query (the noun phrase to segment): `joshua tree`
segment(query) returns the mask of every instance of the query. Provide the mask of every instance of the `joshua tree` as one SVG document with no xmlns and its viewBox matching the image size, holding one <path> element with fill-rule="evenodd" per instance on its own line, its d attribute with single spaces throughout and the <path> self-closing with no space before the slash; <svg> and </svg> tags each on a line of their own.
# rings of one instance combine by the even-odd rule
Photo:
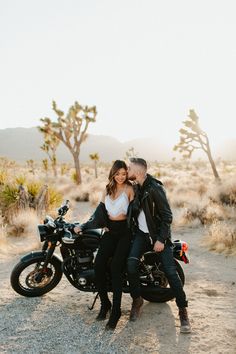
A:
<svg viewBox="0 0 236 354">
<path fill-rule="evenodd" d="M 125 159 L 127 160 L 132 157 L 137 157 L 138 155 L 139 154 L 135 151 L 134 147 L 130 147 L 125 153 Z"/>
<path fill-rule="evenodd" d="M 27 160 L 26 162 L 28 166 L 29 170 L 30 168 L 29 172 L 32 172 L 33 176 L 35 173 L 35 164 L 34 160 L 30 159 L 31 160 Z"/>
<path fill-rule="evenodd" d="M 61 165 L 61 169 L 60 167 L 61 174 L 62 176 L 66 174 L 70 169 L 70 166 L 68 164 L 64 163 L 62 164 Z"/>
<path fill-rule="evenodd" d="M 174 151 L 178 151 L 183 154 L 183 158 L 190 158 L 194 150 L 199 149 L 203 150 L 206 153 L 212 168 L 213 173 L 216 179 L 216 180 L 220 180 L 214 161 L 212 157 L 209 141 L 207 134 L 200 127 L 198 123 L 199 119 L 194 110 L 191 109 L 189 112 L 188 119 L 183 122 L 185 127 L 179 130 L 180 134 L 180 140 L 178 144 L 174 146 Z"/>
<path fill-rule="evenodd" d="M 97 163 L 99 160 L 99 154 L 97 153 L 93 153 L 95 154 L 91 154 L 89 155 L 90 159 L 94 161 L 95 179 L 96 178 L 98 177 L 97 170 Z"/>
<path fill-rule="evenodd" d="M 57 167 L 56 150 L 60 142 L 60 141 L 55 135 L 45 134 L 43 129 L 45 129 L 40 127 L 38 129 L 42 132 L 44 133 L 44 144 L 40 147 L 43 151 L 45 151 L 49 158 L 49 159 L 51 162 L 52 169 L 55 177 L 57 176 Z"/>
<path fill-rule="evenodd" d="M 89 122 L 95 122 L 97 113 L 96 106 L 89 107 L 81 105 L 77 102 L 69 108 L 69 110 L 66 116 L 63 114 L 65 113 L 58 109 L 55 101 L 53 101 L 53 109 L 57 116 L 57 122 L 52 122 L 50 118 L 44 118 L 40 119 L 43 124 L 41 131 L 45 133 L 55 137 L 64 143 L 71 153 L 73 157 L 76 175 L 76 183 L 79 184 L 82 182 L 81 178 L 80 163 L 79 159 L 80 151 L 80 146 L 87 136 L 86 132 L 88 128 Z"/>
<path fill-rule="evenodd" d="M 47 175 L 48 169 L 48 160 L 47 159 L 43 159 L 42 162 L 43 168 L 45 171 Z"/>
<path fill-rule="evenodd" d="M 44 211 L 48 210 L 49 204 L 49 198 L 50 200 L 48 185 L 43 185 L 36 196 L 33 203 L 33 207 L 37 210 L 38 215 Z"/>
</svg>

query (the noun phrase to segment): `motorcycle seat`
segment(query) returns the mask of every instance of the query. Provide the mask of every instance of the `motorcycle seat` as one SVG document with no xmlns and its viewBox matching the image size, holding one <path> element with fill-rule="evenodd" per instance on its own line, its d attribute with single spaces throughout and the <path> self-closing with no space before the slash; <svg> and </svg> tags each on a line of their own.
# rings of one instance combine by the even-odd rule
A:
<svg viewBox="0 0 236 354">
<path fill-rule="evenodd" d="M 84 231 L 83 230 L 82 235 L 92 235 L 100 237 L 103 235 L 103 229 L 88 229 Z"/>
</svg>

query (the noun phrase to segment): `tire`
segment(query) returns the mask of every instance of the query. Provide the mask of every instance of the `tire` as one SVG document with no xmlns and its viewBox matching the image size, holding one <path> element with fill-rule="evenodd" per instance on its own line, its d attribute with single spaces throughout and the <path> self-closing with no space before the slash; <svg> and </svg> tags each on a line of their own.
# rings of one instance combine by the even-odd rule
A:
<svg viewBox="0 0 236 354">
<path fill-rule="evenodd" d="M 35 267 L 45 260 L 45 255 L 38 255 L 26 261 L 21 261 L 16 265 L 12 271 L 10 279 L 11 285 L 14 290 L 19 294 L 28 297 L 34 297 L 41 296 L 50 291 L 60 282 L 62 275 L 61 263 L 56 257 L 52 257 L 49 262 L 47 268 L 46 274 L 41 272 Z M 40 281 L 36 281 L 36 276 L 43 277 Z M 26 273 L 23 277 L 23 271 L 26 271 Z"/>
<path fill-rule="evenodd" d="M 175 297 L 172 290 L 168 287 L 155 286 L 151 285 L 153 286 L 142 287 L 141 294 L 142 292 L 142 297 L 146 300 L 150 302 L 156 302 L 161 303 L 169 301 L 175 298 Z M 181 281 L 183 286 L 184 286 L 185 280 L 185 276 L 182 268 L 180 264 L 175 260 L 177 273 Z"/>
</svg>

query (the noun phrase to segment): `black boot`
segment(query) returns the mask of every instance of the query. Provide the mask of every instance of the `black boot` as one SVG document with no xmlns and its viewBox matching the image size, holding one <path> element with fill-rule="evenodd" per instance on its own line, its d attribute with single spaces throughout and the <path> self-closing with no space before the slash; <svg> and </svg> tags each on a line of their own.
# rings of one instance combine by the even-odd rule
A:
<svg viewBox="0 0 236 354">
<path fill-rule="evenodd" d="M 101 302 L 101 307 L 99 313 L 96 318 L 96 320 L 101 321 L 101 320 L 105 320 L 108 312 L 110 311 L 111 307 L 111 303 L 108 299 L 106 302 Z"/>
<path fill-rule="evenodd" d="M 120 308 L 112 308 L 112 309 L 109 320 L 106 325 L 106 330 L 111 330 L 115 329 L 120 317 L 121 317 L 121 312 Z"/>
</svg>

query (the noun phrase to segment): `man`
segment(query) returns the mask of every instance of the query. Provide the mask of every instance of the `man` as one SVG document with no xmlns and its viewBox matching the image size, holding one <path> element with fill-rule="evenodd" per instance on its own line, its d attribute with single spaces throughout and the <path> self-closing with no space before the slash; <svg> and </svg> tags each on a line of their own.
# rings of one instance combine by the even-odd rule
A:
<svg viewBox="0 0 236 354">
<path fill-rule="evenodd" d="M 130 321 L 136 321 L 140 314 L 143 303 L 141 292 L 138 269 L 139 261 L 143 253 L 152 247 L 155 251 L 160 253 L 161 261 L 163 265 L 165 273 L 171 288 L 174 293 L 179 311 L 180 325 L 180 333 L 190 333 L 191 329 L 188 317 L 187 310 L 188 303 L 186 297 L 181 281 L 178 276 L 173 256 L 171 238 L 171 234 L 170 225 L 172 221 L 172 214 L 162 183 L 147 173 L 147 164 L 145 160 L 141 158 L 131 158 L 128 168 L 128 178 L 136 182 L 137 184 L 135 199 L 131 208 L 131 214 L 136 221 L 137 225 L 133 241 L 127 262 L 127 267 L 129 279 L 130 292 L 133 300 L 130 316 Z"/>
</svg>

